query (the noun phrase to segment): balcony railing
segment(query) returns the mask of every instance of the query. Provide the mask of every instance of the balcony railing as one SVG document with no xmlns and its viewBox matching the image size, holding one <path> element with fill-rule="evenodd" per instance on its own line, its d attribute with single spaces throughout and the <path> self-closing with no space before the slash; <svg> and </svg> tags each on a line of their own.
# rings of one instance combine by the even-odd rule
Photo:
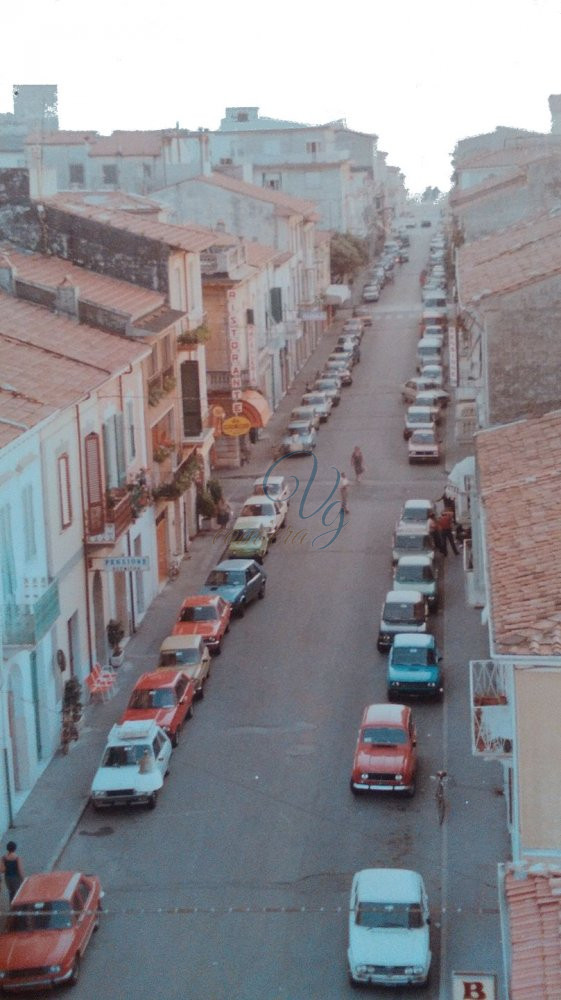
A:
<svg viewBox="0 0 561 1000">
<path fill-rule="evenodd" d="M 49 582 L 45 580 L 34 592 L 38 595 L 25 602 L 17 604 L 6 601 L 3 607 L 3 635 L 5 645 L 22 646 L 34 646 L 43 638 L 56 621 L 60 613 L 58 581 Z"/>
<path fill-rule="evenodd" d="M 512 755 L 513 741 L 513 726 L 512 709 L 509 703 L 509 676 L 505 665 L 492 660 L 470 661 L 470 681 L 472 724 L 472 750 L 475 755 L 492 758 L 497 757 L 504 758 Z"/>
<path fill-rule="evenodd" d="M 207 389 L 211 392 L 229 392 L 231 389 L 231 375 L 230 371 L 211 371 L 207 369 Z M 248 369 L 241 370 L 241 378 L 242 388 L 248 388 L 250 385 Z"/>
<path fill-rule="evenodd" d="M 108 490 L 105 514 L 105 523 L 104 530 L 97 534 L 88 534 L 87 543 L 91 545 L 112 545 L 130 526 L 134 518 L 130 492 L 123 488 Z"/>
</svg>

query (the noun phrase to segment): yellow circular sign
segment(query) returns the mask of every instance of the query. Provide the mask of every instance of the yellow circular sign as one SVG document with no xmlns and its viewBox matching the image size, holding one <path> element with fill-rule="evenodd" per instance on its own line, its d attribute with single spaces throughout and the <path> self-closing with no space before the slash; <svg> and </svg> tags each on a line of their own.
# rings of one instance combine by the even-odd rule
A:
<svg viewBox="0 0 561 1000">
<path fill-rule="evenodd" d="M 226 419 L 223 423 L 222 427 L 223 433 L 229 436 L 240 436 L 246 434 L 251 428 L 251 423 L 249 419 L 243 416 L 233 416 Z"/>
</svg>

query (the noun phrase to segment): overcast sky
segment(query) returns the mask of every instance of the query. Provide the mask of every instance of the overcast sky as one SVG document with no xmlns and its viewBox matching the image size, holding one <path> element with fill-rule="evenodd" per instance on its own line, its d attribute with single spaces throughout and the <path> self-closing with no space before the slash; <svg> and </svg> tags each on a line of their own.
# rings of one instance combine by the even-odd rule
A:
<svg viewBox="0 0 561 1000">
<path fill-rule="evenodd" d="M 412 194 L 431 184 L 448 190 L 451 175 L 450 156 L 457 139 L 506 125 L 544 132 L 550 131 L 548 94 L 561 92 L 561 0 L 439 0 L 279 0 L 277 4 L 258 0 L 65 0 L 17 0 L 3 9 L 0 69 L 0 112 L 12 111 L 12 84 L 58 83 L 60 127 L 108 132 L 118 128 L 134 129 L 172 127 L 217 129 L 227 105 L 259 106 L 261 115 L 317 124 L 344 117 L 350 128 L 377 134 L 390 163 L 400 167 Z"/>
</svg>

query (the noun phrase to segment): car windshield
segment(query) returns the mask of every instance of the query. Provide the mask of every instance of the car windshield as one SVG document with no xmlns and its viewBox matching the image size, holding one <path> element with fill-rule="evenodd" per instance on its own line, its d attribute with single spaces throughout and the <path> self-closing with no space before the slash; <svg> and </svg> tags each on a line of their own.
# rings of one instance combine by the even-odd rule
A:
<svg viewBox="0 0 561 1000">
<path fill-rule="evenodd" d="M 266 489 L 263 483 L 255 484 L 253 490 L 256 495 L 262 495 L 272 497 L 278 497 L 281 492 L 281 485 L 270 481 L 267 484 Z"/>
<path fill-rule="evenodd" d="M 205 605 L 201 606 L 189 606 L 182 608 L 179 620 L 183 622 L 200 622 L 217 620 L 219 616 L 216 608 L 212 606 Z"/>
<path fill-rule="evenodd" d="M 434 650 L 430 648 L 423 648 L 408 647 L 395 650 L 393 656 L 396 662 L 401 666 L 431 666 L 436 664 L 436 659 Z"/>
<path fill-rule="evenodd" d="M 419 533 L 414 535 L 399 535 L 396 542 L 398 550 L 417 551 L 422 551 L 426 546 L 425 539 L 428 537 Z"/>
<path fill-rule="evenodd" d="M 387 622 L 397 622 L 405 624 L 414 624 L 423 618 L 419 605 L 403 602 L 392 602 L 385 603 L 383 615 L 383 619 Z"/>
<path fill-rule="evenodd" d="M 325 402 L 323 396 L 318 394 L 319 395 L 306 395 L 306 399 L 309 404 L 313 406 L 323 406 Z"/>
<path fill-rule="evenodd" d="M 260 541 L 260 532 L 256 529 L 242 529 L 238 528 L 233 530 L 232 535 L 232 541 L 239 542 L 244 542 L 248 543 L 252 542 L 256 543 Z"/>
<path fill-rule="evenodd" d="M 150 690 L 143 689 L 132 692 L 128 707 L 130 709 L 143 710 L 173 707 L 176 702 L 174 692 L 171 688 L 159 688 Z"/>
<path fill-rule="evenodd" d="M 23 931 L 27 932 L 51 930 L 60 930 L 72 928 L 72 915 L 70 903 L 64 900 L 18 905 L 18 912 L 9 916 L 7 928 L 8 932 L 16 932 Z"/>
<path fill-rule="evenodd" d="M 412 565 L 410 566 L 398 566 L 395 577 L 396 581 L 402 583 L 432 582 L 433 576 L 430 566 L 420 565 Z"/>
<path fill-rule="evenodd" d="M 167 651 L 160 653 L 159 667 L 171 667 L 179 665 L 191 665 L 199 663 L 201 657 L 199 649 L 195 648 L 181 649 Z"/>
<path fill-rule="evenodd" d="M 263 502 L 265 503 L 245 504 L 241 511 L 241 516 L 274 516 L 275 511 L 274 505 L 270 502 Z"/>
<path fill-rule="evenodd" d="M 412 437 L 412 443 L 415 444 L 419 443 L 430 444 L 436 444 L 436 440 L 434 432 L 430 431 L 415 431 Z"/>
<path fill-rule="evenodd" d="M 409 929 L 416 929 L 423 926 L 422 912 L 419 904 L 409 904 L 377 903 L 361 902 L 358 907 L 356 921 L 358 925 L 373 929 L 386 929 L 390 928 Z"/>
<path fill-rule="evenodd" d="M 245 581 L 245 576 L 243 571 L 239 571 L 231 570 L 227 571 L 214 569 L 209 575 L 206 581 L 206 586 L 217 586 L 230 585 L 241 586 Z"/>
<path fill-rule="evenodd" d="M 382 746 L 387 746 L 404 745 L 407 741 L 406 733 L 402 729 L 390 726 L 378 726 L 374 727 L 370 726 L 363 729 L 361 739 L 361 743 Z"/>
<path fill-rule="evenodd" d="M 149 745 L 134 744 L 129 745 L 113 746 L 107 746 L 102 762 L 102 767 L 116 767 L 133 766 L 139 763 L 145 751 L 151 756 L 151 751 Z"/>
<path fill-rule="evenodd" d="M 404 507 L 402 514 L 402 520 L 408 522 L 423 522 L 427 520 L 428 512 L 427 508 Z"/>
</svg>

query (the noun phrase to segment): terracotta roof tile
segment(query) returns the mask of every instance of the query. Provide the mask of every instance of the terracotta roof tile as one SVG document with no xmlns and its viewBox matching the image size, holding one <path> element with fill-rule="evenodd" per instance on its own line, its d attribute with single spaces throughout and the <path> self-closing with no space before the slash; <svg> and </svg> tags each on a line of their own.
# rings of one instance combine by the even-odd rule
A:
<svg viewBox="0 0 561 1000">
<path fill-rule="evenodd" d="M 510 143 L 502 148 L 477 152 L 460 160 L 457 165 L 457 169 L 462 170 L 476 169 L 488 167 L 519 166 L 549 157 L 561 151 L 561 137 L 545 134 L 540 137 L 522 139 L 519 144 Z"/>
<path fill-rule="evenodd" d="M 464 245 L 459 249 L 457 260 L 458 292 L 461 305 L 464 306 L 495 294 L 501 294 L 561 272 L 561 214 L 552 213 L 518 224 L 498 233 Z"/>
<path fill-rule="evenodd" d="M 200 175 L 193 180 L 199 183 L 203 183 L 222 188 L 241 195 L 273 204 L 279 213 L 285 215 L 299 214 L 307 218 L 318 218 L 317 207 L 313 201 L 306 200 L 271 189 L 248 183 L 221 173 L 214 172 L 209 175 Z"/>
<path fill-rule="evenodd" d="M 510 189 L 515 186 L 526 184 L 526 175 L 524 171 L 516 167 L 504 169 L 500 175 L 487 178 L 481 183 L 462 189 L 456 189 L 450 194 L 449 201 L 450 205 L 459 208 L 473 201 L 478 201 L 495 194 L 502 189 Z"/>
<path fill-rule="evenodd" d="M 65 203 L 72 204 L 84 204 L 96 207 L 106 207 L 112 210 L 122 210 L 133 213 L 160 214 L 163 206 L 145 196 L 117 190 L 74 190 L 64 192 L 62 196 Z"/>
<path fill-rule="evenodd" d="M 27 144 L 56 145 L 82 145 L 88 142 L 94 142 L 99 134 L 94 130 L 54 130 L 52 131 L 36 131 L 29 133 L 25 140 Z"/>
<path fill-rule="evenodd" d="M 546 865 L 516 865 L 507 865 L 505 877 L 505 891 L 508 914 L 510 942 L 510 1000 L 561 1000 L 561 900 L 558 889 L 561 872 L 558 868 Z"/>
<path fill-rule="evenodd" d="M 561 592 L 561 520 L 559 516 L 559 497 L 561 489 L 561 410 L 543 416 L 480 432 L 475 437 L 481 501 L 485 509 L 486 540 L 490 581 L 491 617 L 496 653 L 508 655 L 559 655 L 561 651 L 561 605 L 558 596 Z"/>
<path fill-rule="evenodd" d="M 284 254 L 277 249 L 251 240 L 245 242 L 247 263 L 254 267 L 263 267 L 270 263 L 277 263 L 279 259 Z"/>
<path fill-rule="evenodd" d="M 157 130 L 151 131 L 138 131 L 116 130 L 111 135 L 97 137 L 95 142 L 90 151 L 90 156 L 100 156 L 111 157 L 116 155 L 127 156 L 157 156 L 161 153 L 163 142 L 162 132 Z"/>
</svg>

